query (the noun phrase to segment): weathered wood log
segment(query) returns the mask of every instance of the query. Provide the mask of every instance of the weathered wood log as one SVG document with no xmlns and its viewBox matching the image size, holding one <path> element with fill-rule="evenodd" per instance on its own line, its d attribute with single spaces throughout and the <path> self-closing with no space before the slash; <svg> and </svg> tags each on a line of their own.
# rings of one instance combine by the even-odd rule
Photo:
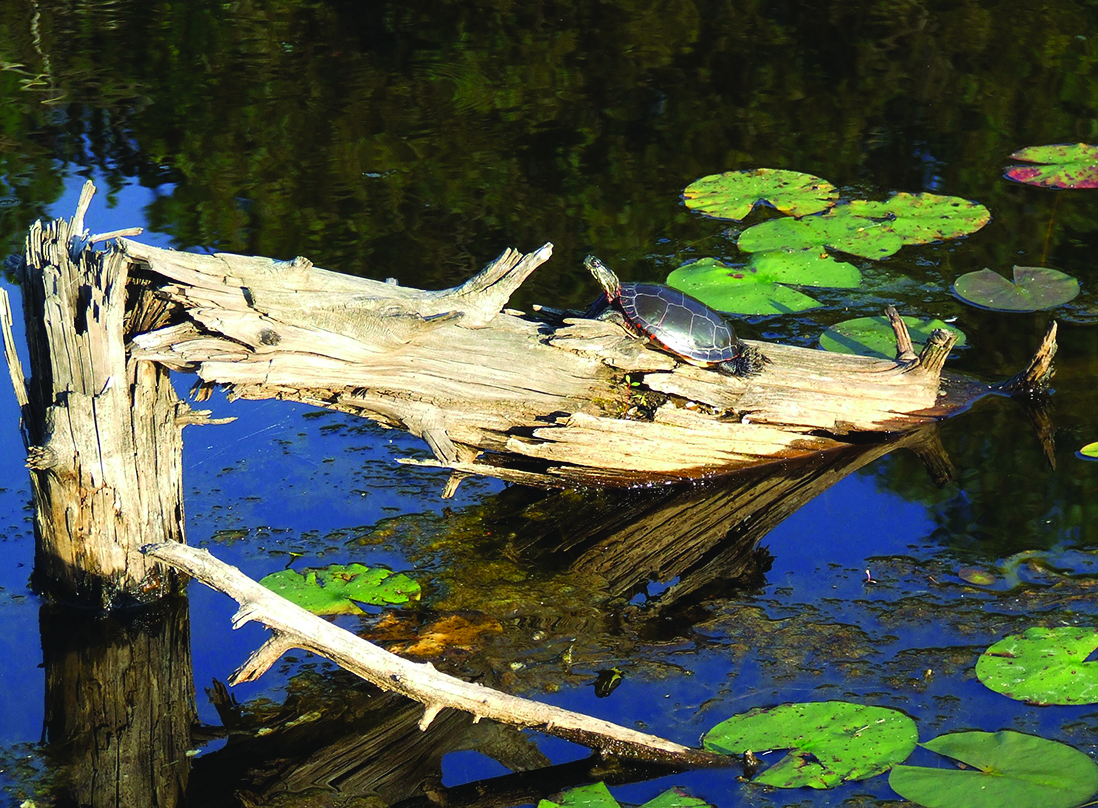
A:
<svg viewBox="0 0 1098 808">
<path fill-rule="evenodd" d="M 272 637 L 248 659 L 233 676 L 233 683 L 251 681 L 263 674 L 285 652 L 296 647 L 322 655 L 355 674 L 387 690 L 396 692 L 425 704 L 419 728 L 426 729 L 442 709 L 451 708 L 472 714 L 477 721 L 486 718 L 513 725 L 532 728 L 607 753 L 659 762 L 692 765 L 727 765 L 729 759 L 577 713 L 524 699 L 450 677 L 434 669 L 432 665 L 414 663 L 390 653 L 314 615 L 254 581 L 235 568 L 219 561 L 206 551 L 175 543 L 148 545 L 143 551 L 151 558 L 175 567 L 209 586 L 232 597 L 241 605 L 233 619 L 234 628 L 256 619 L 272 629 Z"/>
<path fill-rule="evenodd" d="M 177 398 L 164 369 L 126 356 L 124 333 L 129 262 L 116 250 L 101 253 L 90 249 L 94 239 L 84 229 L 84 217 L 94 189 L 86 184 L 73 219 L 34 224 L 30 229 L 20 273 L 32 376 L 25 380 L 12 343 L 8 300 L 4 297 L 0 310 L 9 369 L 20 405 L 35 505 L 36 551 L 34 580 L 37 587 L 52 598 L 103 609 L 152 601 L 179 588 L 174 575 L 163 575 L 138 549 L 150 539 L 182 541 L 183 525 L 180 417 L 190 409 Z"/>
<path fill-rule="evenodd" d="M 426 292 L 338 274 L 311 266 L 305 259 L 283 262 L 225 254 L 211 256 L 174 252 L 120 239 L 128 258 L 166 280 L 162 291 L 180 308 L 181 323 L 135 337 L 132 356 L 195 372 L 207 383 L 228 385 L 237 397 L 293 399 L 357 414 L 423 436 L 435 457 L 430 463 L 464 474 L 488 474 L 510 481 L 542 485 L 625 484 L 704 477 L 763 462 L 786 459 L 846 445 L 853 437 L 912 430 L 954 412 L 992 389 L 960 380 L 940 385 L 942 367 L 954 340 L 947 331 L 938 332 L 917 357 L 908 348 L 895 362 L 771 344 L 763 346 L 771 361 L 762 372 L 736 378 L 685 363 L 644 343 L 613 322 L 499 311 L 508 294 L 552 253 L 550 244 L 524 257 L 510 249 L 466 285 L 441 292 Z"/>
</svg>

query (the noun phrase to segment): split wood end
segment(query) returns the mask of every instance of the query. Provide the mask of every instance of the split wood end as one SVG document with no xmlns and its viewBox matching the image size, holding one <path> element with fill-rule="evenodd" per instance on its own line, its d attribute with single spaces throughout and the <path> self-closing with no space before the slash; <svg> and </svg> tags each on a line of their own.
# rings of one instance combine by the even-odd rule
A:
<svg viewBox="0 0 1098 808">
<path fill-rule="evenodd" d="M 993 387 L 994 391 L 1013 396 L 1038 396 L 1046 393 L 1054 373 L 1054 361 L 1058 348 L 1057 339 L 1058 325 L 1056 321 L 1051 321 L 1039 347 L 1025 370 L 1004 382 Z"/>
</svg>

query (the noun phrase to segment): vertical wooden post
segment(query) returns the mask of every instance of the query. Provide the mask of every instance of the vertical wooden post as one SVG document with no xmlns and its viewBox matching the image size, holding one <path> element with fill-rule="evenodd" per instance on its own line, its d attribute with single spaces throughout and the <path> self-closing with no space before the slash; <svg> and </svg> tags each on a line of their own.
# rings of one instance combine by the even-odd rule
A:
<svg viewBox="0 0 1098 808">
<path fill-rule="evenodd" d="M 35 585 L 50 598 L 104 610 L 150 602 L 180 588 L 178 576 L 143 556 L 139 547 L 151 542 L 183 540 L 181 407 L 165 370 L 151 363 L 128 360 L 125 345 L 128 260 L 118 247 L 96 252 L 84 227 L 84 217 L 95 189 L 87 182 L 73 218 L 30 227 L 21 277 L 32 374 L 20 399 L 36 515 Z"/>
</svg>

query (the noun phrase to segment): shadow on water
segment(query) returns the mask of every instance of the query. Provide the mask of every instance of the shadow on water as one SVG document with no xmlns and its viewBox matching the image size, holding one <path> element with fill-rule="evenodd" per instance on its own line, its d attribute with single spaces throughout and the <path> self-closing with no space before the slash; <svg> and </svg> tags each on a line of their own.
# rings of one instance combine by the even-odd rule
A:
<svg viewBox="0 0 1098 808">
<path fill-rule="evenodd" d="M 621 783 L 668 775 L 672 770 L 592 759 L 554 766 L 530 737 L 515 729 L 447 710 L 424 732 L 420 731 L 421 705 L 381 692 L 341 672 L 320 673 L 306 666 L 292 677 L 282 704 L 263 699 L 240 705 L 217 680 L 207 692 L 221 719 L 221 727 L 195 724 L 186 602 L 172 601 L 153 611 L 103 618 L 50 606 L 43 607 L 42 630 L 46 664 L 48 757 L 61 769 L 58 805 L 347 805 L 360 796 L 408 806 L 444 799 L 447 804 L 504 806 L 550 796 L 563 786 L 599 779 Z M 711 619 L 731 596 L 763 587 L 771 558 L 758 542 L 786 517 L 832 485 L 896 448 L 910 448 L 944 468 L 934 428 L 902 438 L 741 473 L 712 483 L 584 494 L 512 488 L 450 516 L 447 534 L 433 539 L 450 547 L 429 609 L 361 617 L 356 630 L 408 656 L 430 659 L 448 671 L 508 690 L 552 692 L 570 681 L 588 681 L 606 658 L 647 657 L 671 640 L 699 634 L 698 622 Z M 442 759 L 461 750 L 474 750 L 521 774 L 456 788 L 442 785 Z M 190 764 L 187 751 L 197 744 L 206 750 Z"/>
<path fill-rule="evenodd" d="M 194 761 L 187 803 L 206 806 L 273 805 L 357 805 L 369 797 L 378 804 L 413 808 L 431 805 L 498 807 L 534 803 L 567 787 L 602 779 L 610 783 L 632 782 L 674 773 L 673 768 L 594 756 L 554 766 L 525 732 L 489 721 L 474 723 L 470 715 L 444 710 L 425 732 L 417 726 L 423 711 L 419 705 L 338 674 L 330 677 L 298 677 L 293 695 L 282 705 L 266 707 L 260 714 L 225 700 L 221 708 L 228 740 L 223 747 Z M 470 749 L 499 763 L 513 774 L 451 787 L 442 784 L 443 757 Z"/>
<path fill-rule="evenodd" d="M 60 768 L 57 806 L 181 806 L 190 775 L 191 734 L 195 721 L 188 601 L 172 598 L 152 608 L 103 616 L 86 611 L 47 604 L 41 608 L 40 621 L 46 683 L 45 736 L 49 758 Z"/>
</svg>

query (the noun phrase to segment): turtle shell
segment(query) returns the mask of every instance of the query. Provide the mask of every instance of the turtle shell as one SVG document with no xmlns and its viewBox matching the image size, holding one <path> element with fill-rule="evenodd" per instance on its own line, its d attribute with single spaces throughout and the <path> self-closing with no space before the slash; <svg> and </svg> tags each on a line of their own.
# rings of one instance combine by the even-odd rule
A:
<svg viewBox="0 0 1098 808">
<path fill-rule="evenodd" d="M 671 353 L 695 364 L 709 365 L 733 361 L 743 353 L 745 346 L 736 336 L 732 328 L 722 315 L 700 301 L 680 291 L 664 285 L 644 283 L 625 283 L 620 285 L 617 302 L 629 323 Z"/>
</svg>

